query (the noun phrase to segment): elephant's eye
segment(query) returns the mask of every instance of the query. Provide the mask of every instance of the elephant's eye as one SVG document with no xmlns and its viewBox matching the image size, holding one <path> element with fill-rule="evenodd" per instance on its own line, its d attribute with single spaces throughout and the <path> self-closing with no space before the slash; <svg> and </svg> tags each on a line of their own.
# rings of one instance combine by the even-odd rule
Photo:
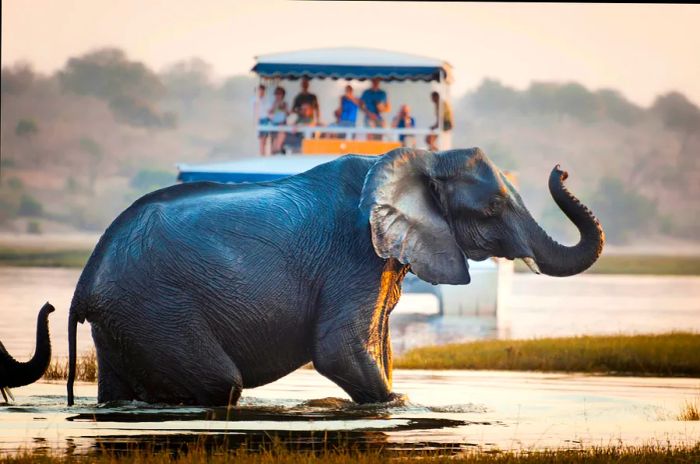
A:
<svg viewBox="0 0 700 464">
<path fill-rule="evenodd" d="M 497 195 L 490 200 L 489 204 L 486 209 L 485 213 L 490 216 L 492 216 L 500 214 L 505 206 L 506 202 L 505 198 L 499 195 Z"/>
</svg>

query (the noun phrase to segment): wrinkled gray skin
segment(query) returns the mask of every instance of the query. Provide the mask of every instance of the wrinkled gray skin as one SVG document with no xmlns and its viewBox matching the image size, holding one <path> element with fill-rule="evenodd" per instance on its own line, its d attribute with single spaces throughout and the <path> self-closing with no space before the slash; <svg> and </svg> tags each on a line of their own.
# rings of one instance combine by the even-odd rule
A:
<svg viewBox="0 0 700 464">
<path fill-rule="evenodd" d="M 53 306 L 47 302 L 40 310 L 37 317 L 36 340 L 35 350 L 31 359 L 26 362 L 20 362 L 14 359 L 0 341 L 0 391 L 6 403 L 11 395 L 9 388 L 24 386 L 35 382 L 41 378 L 49 365 L 51 357 L 51 348 L 48 319 L 49 314 L 55 310 Z"/>
<path fill-rule="evenodd" d="M 431 283 L 464 284 L 469 282 L 467 258 L 482 260 L 488 257 L 532 258 L 543 273 L 560 276 L 578 274 L 594 263 L 603 248 L 603 232 L 595 217 L 562 186 L 567 174 L 555 167 L 550 177 L 550 190 L 557 204 L 579 229 L 582 240 L 572 248 L 557 244 L 537 225 L 504 175 L 478 148 L 433 153 L 399 148 L 381 157 L 346 156 L 299 175 L 272 182 L 231 185 L 204 182 L 172 186 L 144 196 L 119 216 L 103 235 L 82 274 L 70 310 L 69 332 L 71 361 L 68 385 L 69 404 L 73 404 L 76 323 L 90 321 L 99 364 L 98 401 L 124 400 L 209 405 L 236 403 L 242 389 L 270 383 L 312 360 L 316 369 L 344 389 L 358 403 L 390 401 L 392 361 L 387 317 L 399 298 L 401 281 L 408 270 Z"/>
</svg>

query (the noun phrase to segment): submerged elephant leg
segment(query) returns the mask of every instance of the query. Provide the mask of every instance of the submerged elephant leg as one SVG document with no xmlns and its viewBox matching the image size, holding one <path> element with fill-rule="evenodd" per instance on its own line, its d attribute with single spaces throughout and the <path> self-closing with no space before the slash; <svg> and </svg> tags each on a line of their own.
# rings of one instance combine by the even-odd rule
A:
<svg viewBox="0 0 700 464">
<path fill-rule="evenodd" d="M 98 368 L 98 395 L 97 399 L 99 403 L 124 400 L 126 401 L 136 399 L 137 396 L 125 380 L 120 375 L 124 376 L 125 371 L 118 356 L 119 351 L 114 349 L 114 344 L 111 340 L 111 338 L 102 332 L 99 327 L 93 324 L 91 329 L 94 342 L 96 347 Z"/>
<path fill-rule="evenodd" d="M 215 406 L 236 405 L 240 397 L 243 383 L 241 375 L 239 370 L 232 360 L 221 349 L 221 354 L 208 359 L 201 363 L 200 375 L 195 374 L 198 380 L 197 390 L 193 393 L 196 400 L 193 404 Z"/>
<path fill-rule="evenodd" d="M 379 284 L 372 285 L 372 289 L 362 297 L 349 296 L 343 303 L 331 303 L 334 307 L 327 312 L 328 317 L 317 322 L 316 335 L 314 342 L 313 358 L 314 366 L 319 372 L 340 386 L 358 403 L 386 402 L 393 399 L 392 386 L 392 355 L 389 334 L 389 314 L 398 301 L 400 294 L 400 284 L 407 269 L 395 260 L 389 259 L 384 266 Z"/>
<path fill-rule="evenodd" d="M 352 340 L 353 334 L 340 332 L 331 334 L 323 340 L 318 340 L 313 358 L 313 363 L 316 370 L 342 388 L 356 403 L 378 403 L 392 400 L 391 381 L 387 376 L 381 358 L 366 350 L 358 340 Z"/>
</svg>

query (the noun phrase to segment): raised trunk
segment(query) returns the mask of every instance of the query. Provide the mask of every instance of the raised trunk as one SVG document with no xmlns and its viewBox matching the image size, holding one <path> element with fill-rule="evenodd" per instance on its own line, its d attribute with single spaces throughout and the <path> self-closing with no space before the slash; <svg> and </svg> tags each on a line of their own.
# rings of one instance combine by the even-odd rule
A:
<svg viewBox="0 0 700 464">
<path fill-rule="evenodd" d="M 0 380 L 0 387 L 17 387 L 30 384 L 38 380 L 45 372 L 49 364 L 51 356 L 51 348 L 48 321 L 48 315 L 54 311 L 54 307 L 47 302 L 40 311 L 37 320 L 37 330 L 35 351 L 33 356 L 28 362 L 17 362 L 4 348 L 0 349 L 0 371 L 3 374 Z"/>
<path fill-rule="evenodd" d="M 559 244 L 547 235 L 545 231 L 533 220 L 532 245 L 535 260 L 542 273 L 553 276 L 569 276 L 582 272 L 591 266 L 601 254 L 605 239 L 602 227 L 591 211 L 566 189 L 563 181 L 569 176 L 565 171 L 561 171 L 558 165 L 552 170 L 549 180 L 549 188 L 554 201 L 579 230 L 581 238 L 576 245 L 570 247 Z"/>
</svg>

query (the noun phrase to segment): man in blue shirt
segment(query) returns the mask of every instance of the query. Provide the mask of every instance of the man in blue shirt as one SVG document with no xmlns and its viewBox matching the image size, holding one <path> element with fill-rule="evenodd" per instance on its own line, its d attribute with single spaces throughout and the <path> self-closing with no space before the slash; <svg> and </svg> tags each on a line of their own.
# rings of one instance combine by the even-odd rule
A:
<svg viewBox="0 0 700 464">
<path fill-rule="evenodd" d="M 362 110 L 365 112 L 365 126 L 370 127 L 377 127 L 382 128 L 386 126 L 382 114 L 390 111 L 391 107 L 385 91 L 379 88 L 381 79 L 377 78 L 373 78 L 371 82 L 371 87 L 363 92 L 360 101 Z M 382 136 L 373 134 L 367 137 L 371 140 L 381 140 Z"/>
</svg>

